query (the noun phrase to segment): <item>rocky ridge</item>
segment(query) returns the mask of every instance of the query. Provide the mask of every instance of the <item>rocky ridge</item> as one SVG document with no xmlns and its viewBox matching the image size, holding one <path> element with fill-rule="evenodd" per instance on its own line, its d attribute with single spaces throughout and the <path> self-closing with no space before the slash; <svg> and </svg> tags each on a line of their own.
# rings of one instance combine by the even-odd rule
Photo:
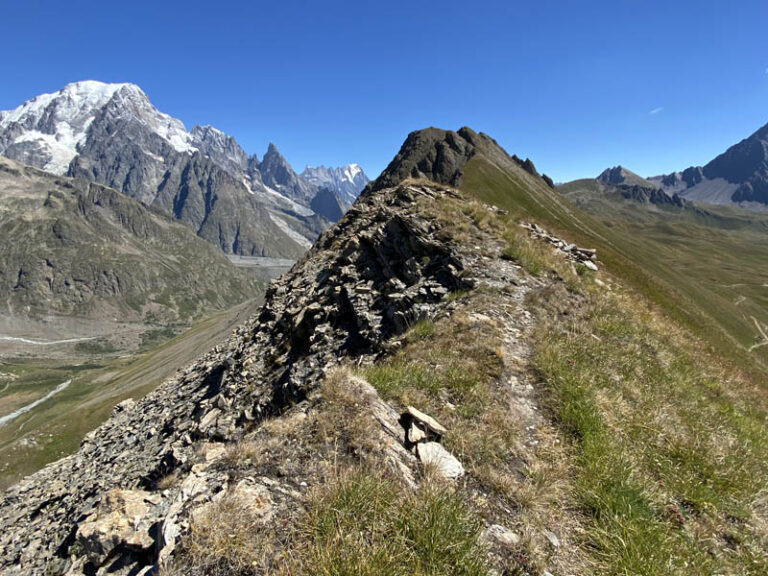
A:
<svg viewBox="0 0 768 576">
<path fill-rule="evenodd" d="M 338 452 L 327 454 L 307 441 L 324 427 L 346 426 L 325 412 L 324 384 L 335 377 L 346 391 L 345 420 L 360 412 L 369 423 L 356 443 L 378 452 L 387 468 L 406 485 L 418 484 L 419 459 L 450 479 L 466 474 L 464 467 L 442 444 L 443 435 L 452 433 L 416 406 L 401 413 L 383 401 L 368 383 L 337 368 L 369 363 L 395 352 L 402 344 L 402 334 L 419 319 L 449 317 L 460 304 L 447 296 L 482 286 L 498 295 L 489 309 L 470 315 L 480 326 L 495 321 L 504 326 L 504 354 L 509 363 L 510 416 L 531 439 L 541 419 L 534 402 L 533 389 L 519 372 L 528 352 L 522 337 L 532 324 L 523 302 L 532 287 L 546 284 L 546 279 L 534 279 L 503 256 L 504 242 L 476 228 L 471 243 L 418 212 L 418 205 L 440 206 L 461 200 L 457 193 L 445 187 L 406 184 L 362 197 L 339 223 L 326 233 L 290 273 L 271 283 L 263 309 L 221 345 L 138 402 L 126 401 L 116 406 L 111 419 L 84 439 L 78 453 L 52 464 L 8 490 L 0 502 L 0 520 L 12 529 L 0 535 L 0 570 L 8 574 L 146 574 L 173 561 L 191 524 L 222 503 L 250 510 L 260 533 L 275 534 L 267 564 L 281 562 L 280 533 L 307 503 L 307 486 L 316 485 L 332 472 Z M 503 506 L 487 512 L 484 536 L 492 559 L 508 555 L 521 537 L 503 525 L 510 520 Z M 232 458 L 246 438 L 261 454 Z"/>
<path fill-rule="evenodd" d="M 439 198 L 451 191 L 403 187 L 359 201 L 335 229 L 323 235 L 311 252 L 290 273 L 271 285 L 262 311 L 221 346 L 140 401 L 120 404 L 111 419 L 85 439 L 78 453 L 53 464 L 8 490 L 0 504 L 3 525 L 15 527 L 0 536 L 0 567 L 7 574 L 77 573 L 113 570 L 133 574 L 171 552 L 185 515 L 227 488 L 226 476 L 199 460 L 198 452 L 203 445 L 235 441 L 248 429 L 298 403 L 306 403 L 329 369 L 343 360 L 373 358 L 387 351 L 413 321 L 439 313 L 446 294 L 477 283 L 476 255 L 459 253 L 460 247 L 435 238 L 439 231 L 407 210 L 417 197 Z M 300 487 L 287 479 L 250 479 L 248 489 L 269 493 L 273 502 L 290 500 Z M 118 508 L 142 510 L 140 523 L 129 527 L 117 522 L 107 538 L 94 536 L 94 522 L 101 516 L 111 517 Z M 178 489 L 158 491 L 158 482 L 172 472 L 185 476 Z M 392 447 L 404 466 L 414 465 L 409 452 Z M 390 411 L 390 433 L 405 434 Z M 128 491 L 124 497 L 109 495 L 115 490 Z"/>
<path fill-rule="evenodd" d="M 599 270 L 596 263 L 597 257 L 597 251 L 593 249 L 582 248 L 573 243 L 569 243 L 553 235 L 541 227 L 533 223 L 523 222 L 519 225 L 528 231 L 531 238 L 544 241 L 555 248 L 556 250 L 570 261 L 582 265 L 591 270 L 595 271 Z"/>
</svg>

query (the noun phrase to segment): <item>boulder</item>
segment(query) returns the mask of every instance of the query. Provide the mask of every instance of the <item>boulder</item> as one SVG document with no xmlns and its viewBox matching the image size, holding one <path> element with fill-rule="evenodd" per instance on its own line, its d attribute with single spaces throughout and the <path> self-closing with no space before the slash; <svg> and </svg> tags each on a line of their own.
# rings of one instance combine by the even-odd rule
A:
<svg viewBox="0 0 768 576">
<path fill-rule="evenodd" d="M 125 547 L 137 550 L 144 550 L 154 546 L 154 539 L 148 532 L 157 519 L 152 510 L 160 501 L 160 497 L 141 490 L 112 490 L 104 495 L 95 512 L 79 525 L 75 538 L 82 546 L 89 560 L 98 566 L 118 547 Z"/>
<path fill-rule="evenodd" d="M 455 479 L 464 475 L 465 470 L 462 464 L 438 442 L 422 442 L 417 445 L 417 454 L 421 462 L 427 465 L 434 467 L 435 471 L 442 476 L 449 479 Z"/>
</svg>

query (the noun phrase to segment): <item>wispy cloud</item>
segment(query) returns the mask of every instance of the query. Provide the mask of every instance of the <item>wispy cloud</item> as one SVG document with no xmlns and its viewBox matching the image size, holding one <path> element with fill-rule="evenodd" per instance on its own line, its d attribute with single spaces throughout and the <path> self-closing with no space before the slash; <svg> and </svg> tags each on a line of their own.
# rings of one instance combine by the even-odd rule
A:
<svg viewBox="0 0 768 576">
<path fill-rule="evenodd" d="M 649 115 L 656 115 L 662 112 L 665 109 L 662 107 L 657 107 L 649 111 Z"/>
</svg>

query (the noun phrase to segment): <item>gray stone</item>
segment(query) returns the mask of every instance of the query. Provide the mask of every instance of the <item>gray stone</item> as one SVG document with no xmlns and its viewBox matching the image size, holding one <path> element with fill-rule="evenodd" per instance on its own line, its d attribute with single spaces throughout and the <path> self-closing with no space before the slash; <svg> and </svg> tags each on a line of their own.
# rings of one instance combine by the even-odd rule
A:
<svg viewBox="0 0 768 576">
<path fill-rule="evenodd" d="M 416 445 L 417 454 L 421 462 L 426 465 L 434 468 L 437 473 L 446 478 L 455 479 L 463 476 L 465 472 L 464 468 L 460 462 L 438 442 L 423 442 Z"/>
</svg>

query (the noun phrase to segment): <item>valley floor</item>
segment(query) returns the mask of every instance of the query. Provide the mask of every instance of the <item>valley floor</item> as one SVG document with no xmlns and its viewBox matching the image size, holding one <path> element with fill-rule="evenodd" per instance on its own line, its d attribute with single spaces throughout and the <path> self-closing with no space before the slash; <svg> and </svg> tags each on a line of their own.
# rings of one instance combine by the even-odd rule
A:
<svg viewBox="0 0 768 576">
<path fill-rule="evenodd" d="M 122 340 L 140 348 L 133 353 L 100 346 L 105 337 L 65 337 L 61 341 L 43 340 L 40 333 L 33 338 L 15 336 L 3 341 L 0 357 L 0 491 L 20 478 L 77 449 L 82 437 L 108 417 L 114 405 L 129 397 L 140 397 L 153 389 L 161 382 L 224 339 L 258 307 L 259 302 L 249 302 L 204 320 L 174 337 L 172 331 L 151 329 L 145 324 L 122 326 Z M 9 421 L 2 421 L 5 417 L 25 406 L 39 401 L 66 381 L 71 383 L 52 397 Z M 76 325 L 81 331 L 94 330 L 94 324 L 72 319 L 65 327 Z"/>
</svg>

